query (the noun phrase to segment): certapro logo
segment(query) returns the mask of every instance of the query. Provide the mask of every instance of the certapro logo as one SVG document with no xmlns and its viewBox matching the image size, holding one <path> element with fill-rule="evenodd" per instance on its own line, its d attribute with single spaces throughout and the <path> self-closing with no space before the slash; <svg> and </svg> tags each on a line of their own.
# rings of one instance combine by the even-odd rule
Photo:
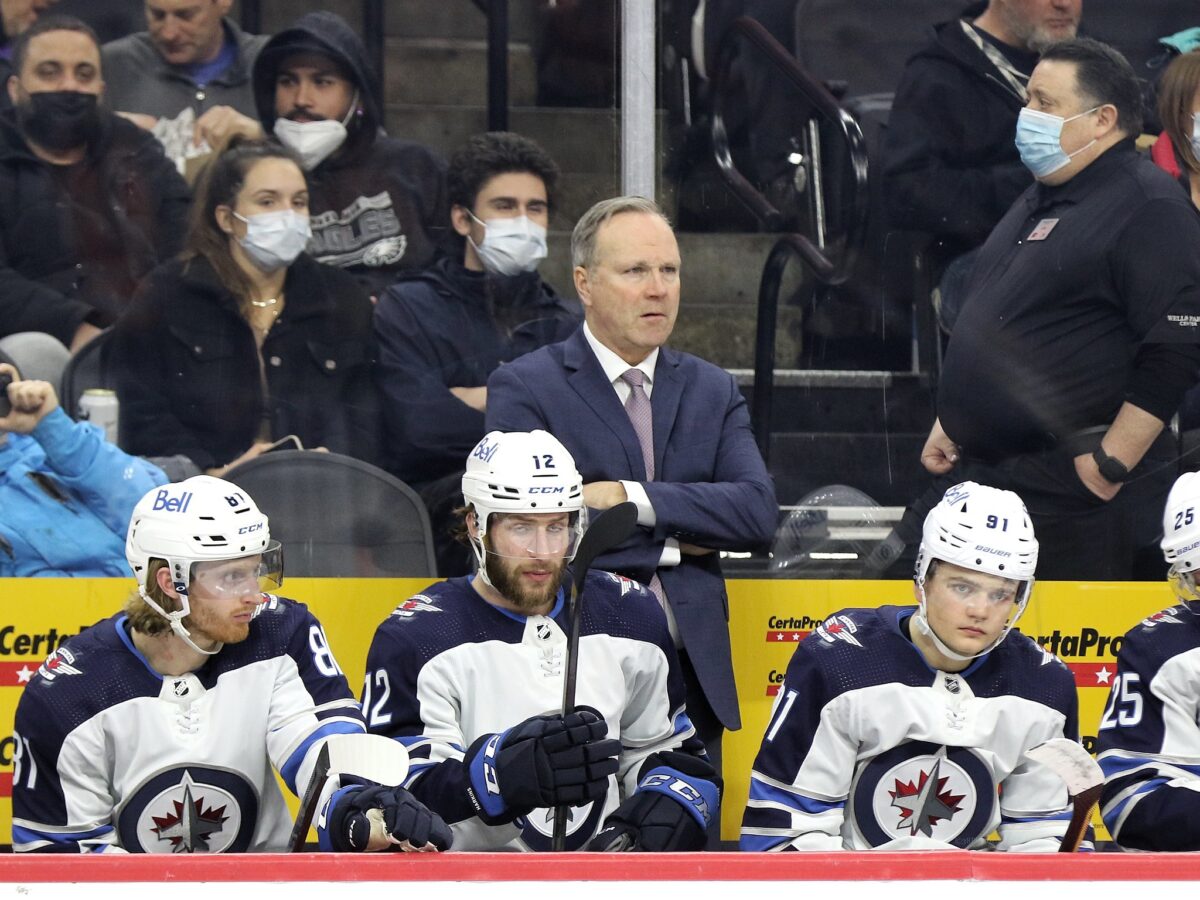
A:
<svg viewBox="0 0 1200 900">
<path fill-rule="evenodd" d="M 152 777 L 134 791 L 118 813 L 117 827 L 122 847 L 132 852 L 161 853 L 198 853 L 245 852 L 250 845 L 258 814 L 258 803 L 254 789 L 239 773 L 198 766 L 187 766 L 172 769 Z"/>
<path fill-rule="evenodd" d="M 855 828 L 870 845 L 875 847 L 897 838 L 922 835 L 965 849 L 987 835 L 997 800 L 991 772 L 980 756 L 970 748 L 950 747 L 924 742 L 907 742 L 873 759 L 860 770 L 851 788 L 848 804 Z"/>
</svg>

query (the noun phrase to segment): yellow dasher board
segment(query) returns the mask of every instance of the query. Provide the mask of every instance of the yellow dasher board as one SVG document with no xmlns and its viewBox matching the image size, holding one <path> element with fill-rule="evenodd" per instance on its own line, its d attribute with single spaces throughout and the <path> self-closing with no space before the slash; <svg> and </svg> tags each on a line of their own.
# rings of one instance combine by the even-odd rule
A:
<svg viewBox="0 0 1200 900">
<path fill-rule="evenodd" d="M 829 615 L 843 608 L 913 603 L 911 582 L 734 580 L 729 582 L 730 630 L 744 726 L 740 732 L 726 735 L 724 749 L 725 797 L 722 816 L 722 837 L 736 839 L 748 790 L 749 772 L 794 645 Z M 11 834 L 12 720 L 22 688 L 50 652 L 81 629 L 115 612 L 129 595 L 131 582 L 123 579 L 0 579 L 0 843 L 7 843 Z M 1173 598 L 1165 584 L 1085 583 L 1044 583 L 1037 586 L 1029 609 L 1020 624 L 1023 631 L 1063 658 L 1074 673 L 1080 696 L 1080 724 L 1085 743 L 1091 747 L 1114 670 L 1122 634 L 1144 617 L 1171 604 Z M 425 579 L 289 579 L 282 594 L 308 604 L 323 624 L 338 660 L 354 691 L 361 687 L 367 651 L 376 626 L 395 606 L 428 584 Z"/>
</svg>

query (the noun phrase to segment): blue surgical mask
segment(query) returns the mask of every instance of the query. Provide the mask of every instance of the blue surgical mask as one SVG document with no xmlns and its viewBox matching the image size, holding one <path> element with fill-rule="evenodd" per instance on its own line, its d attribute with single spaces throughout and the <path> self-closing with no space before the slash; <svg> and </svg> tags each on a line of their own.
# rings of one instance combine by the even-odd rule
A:
<svg viewBox="0 0 1200 900">
<path fill-rule="evenodd" d="M 1025 107 L 1020 110 L 1016 130 L 1015 143 L 1023 163 L 1037 179 L 1041 179 L 1061 169 L 1070 163 L 1071 158 L 1094 144 L 1094 140 L 1070 154 L 1066 153 L 1061 146 L 1061 133 L 1066 123 L 1091 113 L 1101 107 L 1097 106 L 1069 118 L 1065 118 Z"/>
</svg>

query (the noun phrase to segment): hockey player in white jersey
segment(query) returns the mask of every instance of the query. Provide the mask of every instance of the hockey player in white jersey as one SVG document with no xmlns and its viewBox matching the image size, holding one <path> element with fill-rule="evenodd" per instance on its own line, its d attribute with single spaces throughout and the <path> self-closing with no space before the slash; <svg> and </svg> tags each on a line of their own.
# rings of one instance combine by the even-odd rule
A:
<svg viewBox="0 0 1200 900">
<path fill-rule="evenodd" d="M 704 849 L 708 825 L 717 820 L 718 782 L 684 709 L 684 686 L 664 613 L 651 593 L 633 581 L 599 571 L 588 574 L 583 593 L 576 710 L 561 715 L 568 623 L 564 608 L 563 576 L 586 525 L 581 478 L 568 451 L 546 431 L 527 433 L 489 433 L 470 453 L 463 481 L 465 530 L 480 566 L 477 574 L 436 584 L 400 604 L 379 627 L 370 648 L 362 701 L 370 730 L 404 742 L 413 764 L 406 787 L 452 825 L 455 850 L 549 850 L 553 831 L 553 806 L 570 805 L 566 849 L 666 851 Z"/>
<path fill-rule="evenodd" d="M 842 610 L 828 618 L 798 646 L 790 662 L 753 769 L 741 837 L 743 851 L 981 848 L 998 827 L 1001 850 L 1055 851 L 1071 817 L 1066 787 L 1056 775 L 1025 757 L 1026 751 L 1048 739 L 1065 736 L 1077 740 L 1077 697 L 1072 676 L 1062 662 L 1013 629 L 1030 599 L 1038 546 L 1024 505 L 1017 494 L 967 482 L 951 487 L 925 520 L 915 575 L 916 606 Z"/>
<path fill-rule="evenodd" d="M 1196 581 L 1200 565 L 1200 473 L 1191 472 L 1180 475 L 1169 494 L 1164 512 L 1162 548 L 1177 603 L 1146 618 L 1126 634 L 1118 656 L 1118 670 L 1099 726 L 1097 756 L 1106 777 L 1100 804 L 1102 817 L 1114 841 L 1123 848 L 1148 851 L 1200 851 L 1200 593 Z"/>
<path fill-rule="evenodd" d="M 276 770 L 293 791 L 306 789 L 321 745 L 333 735 L 366 735 L 362 715 L 316 619 L 302 604 L 264 592 L 282 583 L 282 551 L 270 537 L 268 519 L 238 486 L 206 475 L 149 491 L 133 510 L 125 551 L 139 587 L 122 612 L 83 631 L 49 657 L 25 689 L 16 710 L 12 841 L 16 851 L 196 853 L 285 850 L 293 822 L 274 774 Z M 317 828 L 322 849 L 339 851 L 422 847 L 446 849 L 452 836 L 443 822 L 399 786 L 374 784 L 347 776 L 329 784 Z M 371 836 L 371 818 L 383 823 Z"/>
</svg>

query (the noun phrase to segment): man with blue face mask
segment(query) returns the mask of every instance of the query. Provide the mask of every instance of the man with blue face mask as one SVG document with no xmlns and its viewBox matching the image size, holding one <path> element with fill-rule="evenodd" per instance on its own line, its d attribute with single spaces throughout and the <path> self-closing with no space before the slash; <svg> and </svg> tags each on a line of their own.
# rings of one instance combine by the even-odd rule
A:
<svg viewBox="0 0 1200 900">
<path fill-rule="evenodd" d="M 463 458 L 484 434 L 487 378 L 500 364 L 573 332 L 581 315 L 578 305 L 560 298 L 536 271 L 547 253 L 547 227 L 559 169 L 535 142 L 514 133 L 493 132 L 474 136 L 452 159 L 448 176 L 451 226 L 461 241 L 461 255 L 441 256 L 429 268 L 404 276 L 380 297 L 374 320 L 380 348 L 378 372 L 388 434 L 388 467 L 423 494 L 433 520 L 440 575 L 452 576 L 468 573 L 471 559 L 464 548 L 447 531 L 459 502 Z"/>
<path fill-rule="evenodd" d="M 1186 194 L 1133 146 L 1142 122 L 1141 93 L 1132 68 L 1116 51 L 1095 41 L 1079 39 L 1049 46 L 1029 79 L 1029 100 L 1018 121 L 1015 138 L 1019 154 L 1037 181 L 1014 204 L 983 245 L 968 282 L 964 306 L 948 348 L 937 401 L 938 415 L 922 453 L 922 464 L 945 482 L 968 479 L 1018 492 L 1026 501 L 1043 547 L 1037 576 L 1049 580 L 1160 578 L 1162 564 L 1153 545 L 1160 531 L 1157 519 L 1177 468 L 1177 447 L 1165 427 L 1200 367 L 1197 327 L 1200 317 L 1200 222 Z"/>
</svg>

